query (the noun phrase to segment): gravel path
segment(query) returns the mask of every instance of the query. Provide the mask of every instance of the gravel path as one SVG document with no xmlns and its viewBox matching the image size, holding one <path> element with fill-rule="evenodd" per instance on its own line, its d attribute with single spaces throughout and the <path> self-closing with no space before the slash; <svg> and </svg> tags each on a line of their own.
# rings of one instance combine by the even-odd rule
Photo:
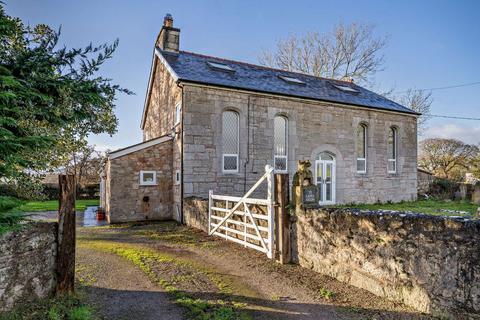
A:
<svg viewBox="0 0 480 320">
<path fill-rule="evenodd" d="M 183 319 L 183 310 L 172 303 L 171 298 L 164 290 L 153 284 L 144 273 L 129 262 L 117 256 L 117 255 L 79 247 L 77 251 L 77 277 L 80 281 L 84 290 L 87 294 L 87 302 L 99 311 L 100 316 L 105 319 L 120 320 L 128 319 L 133 320 L 160 320 L 170 320 Z"/>
<path fill-rule="evenodd" d="M 79 228 L 78 273 L 80 281 L 86 289 L 91 302 L 95 300 L 105 319 L 180 319 L 185 310 L 173 303 L 173 298 L 151 282 L 168 283 L 193 298 L 205 301 L 222 301 L 226 304 L 247 313 L 251 319 L 283 319 L 287 320 L 306 319 L 431 319 L 431 317 L 417 313 L 407 307 L 379 298 L 368 292 L 345 284 L 296 265 L 281 265 L 267 258 L 263 254 L 215 237 L 210 237 L 199 231 L 169 223 L 133 224 L 99 228 Z M 143 271 L 134 265 L 136 261 L 144 266 Z M 239 319 L 225 317 L 219 319 Z M 127 254 L 123 250 L 131 250 Z M 133 258 L 127 255 L 135 254 Z"/>
</svg>

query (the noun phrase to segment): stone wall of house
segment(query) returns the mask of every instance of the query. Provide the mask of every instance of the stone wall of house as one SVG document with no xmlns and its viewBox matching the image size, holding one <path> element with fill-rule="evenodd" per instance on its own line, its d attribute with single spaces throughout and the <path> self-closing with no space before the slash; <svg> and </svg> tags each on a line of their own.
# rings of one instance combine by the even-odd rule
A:
<svg viewBox="0 0 480 320">
<path fill-rule="evenodd" d="M 301 265 L 355 286 L 365 289 L 375 294 L 413 307 L 421 311 L 439 314 L 480 313 L 480 252 L 476 244 L 480 243 L 480 220 L 469 220 L 410 214 L 327 209 L 311 209 L 298 215 L 293 228 L 293 251 L 297 261 Z"/>
<path fill-rule="evenodd" d="M 181 176 L 181 170 L 182 122 L 175 124 L 175 109 L 177 105 L 182 103 L 182 90 L 177 84 L 158 57 L 155 57 L 151 91 L 147 101 L 148 107 L 145 118 L 145 124 L 143 128 L 143 141 L 150 140 L 164 135 L 171 134 L 173 130 L 176 132 L 172 148 L 172 169 L 171 173 L 173 198 L 172 208 L 173 218 L 180 222 L 181 202 L 181 184 L 175 182 L 177 171 Z"/>
<path fill-rule="evenodd" d="M 416 118 L 408 115 L 303 100 L 245 93 L 190 85 L 184 85 L 184 196 L 207 197 L 210 189 L 216 193 L 241 196 L 263 173 L 265 164 L 273 165 L 273 124 L 275 115 L 285 115 L 288 119 L 288 169 L 292 178 L 295 171 L 297 160 L 309 159 L 314 163 L 320 153 L 324 151 L 332 153 L 336 160 L 336 203 L 378 202 L 412 200 L 417 196 L 417 147 Z M 223 174 L 222 169 L 222 112 L 229 109 L 237 111 L 240 116 L 240 129 L 239 172 L 234 174 Z M 368 127 L 367 174 L 356 173 L 356 131 L 359 123 L 366 123 Z M 390 175 L 387 171 L 387 134 L 390 126 L 396 126 L 398 134 L 398 172 Z"/>
<path fill-rule="evenodd" d="M 19 304 L 32 301 L 39 298 L 44 298 L 53 295 L 56 287 L 56 266 L 57 244 L 57 223 L 32 223 L 24 226 L 21 230 L 10 232 L 0 235 L 0 311 L 6 311 Z"/>
<path fill-rule="evenodd" d="M 109 160 L 107 167 L 107 173 L 109 177 L 107 181 L 106 191 L 109 196 L 109 205 L 106 206 L 107 218 L 110 223 L 114 223 L 130 221 L 151 220 L 163 220 L 172 219 L 173 194 L 172 193 L 172 139 L 162 143 Z M 147 171 L 152 170 L 157 172 L 157 185 L 151 186 L 146 186 L 140 185 L 140 171 Z"/>
</svg>

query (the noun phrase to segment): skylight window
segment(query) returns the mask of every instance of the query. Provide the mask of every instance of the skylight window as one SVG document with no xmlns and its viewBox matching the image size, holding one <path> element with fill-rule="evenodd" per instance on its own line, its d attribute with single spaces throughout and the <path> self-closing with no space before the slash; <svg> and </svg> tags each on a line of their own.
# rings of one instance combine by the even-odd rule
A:
<svg viewBox="0 0 480 320">
<path fill-rule="evenodd" d="M 208 61 L 207 64 L 214 69 L 220 70 L 223 71 L 234 72 L 235 70 L 229 66 L 225 64 L 221 63 L 214 62 Z"/>
<path fill-rule="evenodd" d="M 334 87 L 342 91 L 350 93 L 359 93 L 359 91 L 355 89 L 348 86 L 333 84 Z"/>
<path fill-rule="evenodd" d="M 305 85 L 305 82 L 299 79 L 293 77 L 283 76 L 279 76 L 279 78 L 289 83 L 304 85 Z"/>
</svg>

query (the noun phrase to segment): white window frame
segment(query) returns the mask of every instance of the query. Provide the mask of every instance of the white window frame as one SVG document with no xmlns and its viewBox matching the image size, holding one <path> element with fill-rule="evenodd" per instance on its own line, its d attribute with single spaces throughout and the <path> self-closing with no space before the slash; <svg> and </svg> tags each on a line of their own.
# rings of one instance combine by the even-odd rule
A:
<svg viewBox="0 0 480 320">
<path fill-rule="evenodd" d="M 397 168 L 398 148 L 397 146 L 398 142 L 398 133 L 396 128 L 392 126 L 392 127 L 389 128 L 389 131 L 387 137 L 387 148 L 389 147 L 388 144 L 388 136 L 392 130 L 393 134 L 393 148 L 394 158 L 388 158 L 387 163 L 387 171 L 389 174 L 393 174 L 397 173 Z M 390 168 L 389 163 L 393 163 L 394 170 L 390 170 Z M 387 151 L 387 157 L 388 155 L 388 149 Z"/>
<path fill-rule="evenodd" d="M 223 124 L 224 126 L 223 119 L 223 114 L 226 112 L 232 112 L 236 114 L 237 118 L 237 153 L 235 154 L 230 154 L 222 153 L 222 172 L 228 174 L 234 173 L 238 173 L 239 171 L 239 160 L 240 138 L 240 115 L 237 111 L 231 110 L 224 110 L 222 113 L 222 148 L 224 147 L 223 144 L 223 129 L 224 131 Z M 226 170 L 224 165 L 225 161 L 225 157 L 236 157 L 236 169 L 232 170 Z"/>
<path fill-rule="evenodd" d="M 222 159 L 222 165 L 223 173 L 238 173 L 239 171 L 239 158 L 238 154 L 223 154 Z M 224 165 L 225 159 L 225 157 L 235 157 L 236 159 L 236 168 L 238 169 L 230 170 L 226 170 Z"/>
<path fill-rule="evenodd" d="M 141 186 L 152 186 L 157 185 L 157 173 L 158 172 L 154 171 L 141 170 L 139 176 L 139 182 Z M 149 182 L 145 181 L 144 180 L 143 178 L 145 174 L 153 174 L 153 181 Z"/>
<path fill-rule="evenodd" d="M 179 125 L 181 121 L 181 117 L 182 105 L 181 103 L 178 103 L 175 108 L 175 117 L 174 126 L 175 126 Z"/>
<path fill-rule="evenodd" d="M 364 149 L 365 157 L 363 158 L 358 157 L 358 154 L 357 157 L 357 161 L 355 164 L 357 171 L 358 174 L 366 174 L 367 172 L 367 151 L 368 143 L 367 145 L 368 133 L 368 127 L 366 124 L 362 123 L 360 123 L 357 128 L 357 130 L 359 130 L 360 129 L 364 131 Z M 364 162 L 364 170 L 358 170 L 358 162 L 359 160 Z M 358 134 L 358 132 L 357 131 L 357 136 Z"/>
<path fill-rule="evenodd" d="M 288 118 L 282 115 L 276 115 L 274 118 L 274 122 L 276 117 L 280 117 L 284 119 L 285 121 L 285 155 L 276 155 L 275 152 L 275 124 L 274 127 L 274 137 L 273 142 L 274 140 L 274 159 L 273 166 L 275 170 L 275 172 L 280 173 L 288 173 L 288 135 L 289 131 L 288 130 L 289 122 Z M 286 169 L 284 170 L 280 170 L 276 169 L 276 160 L 277 158 L 281 159 L 285 159 Z"/>
</svg>

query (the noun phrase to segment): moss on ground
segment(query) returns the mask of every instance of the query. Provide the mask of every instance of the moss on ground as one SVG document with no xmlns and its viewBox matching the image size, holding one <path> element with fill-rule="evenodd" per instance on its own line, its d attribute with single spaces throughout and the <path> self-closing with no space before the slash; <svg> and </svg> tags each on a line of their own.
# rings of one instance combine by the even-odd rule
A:
<svg viewBox="0 0 480 320">
<path fill-rule="evenodd" d="M 88 306 L 84 304 L 82 295 L 77 294 L 75 295 L 68 295 L 47 299 L 40 300 L 35 302 L 21 305 L 9 312 L 0 313 L 0 320 L 80 320 L 93 320 L 98 319 L 95 315 L 94 310 Z"/>
<path fill-rule="evenodd" d="M 79 246 L 91 249 L 109 252 L 113 253 L 130 261 L 138 267 L 155 282 L 156 282 L 175 298 L 175 303 L 185 308 L 190 318 L 204 320 L 204 319 L 233 320 L 239 319 L 243 320 L 250 319 L 249 315 L 245 310 L 246 304 L 231 301 L 230 299 L 220 299 L 210 300 L 197 298 L 192 294 L 179 289 L 176 285 L 181 283 L 190 281 L 195 277 L 197 273 L 204 275 L 217 287 L 218 291 L 226 295 L 231 294 L 232 290 L 228 279 L 190 261 L 185 260 L 166 253 L 161 252 L 148 248 L 128 244 L 104 241 L 80 241 Z M 155 271 L 154 264 L 173 264 L 180 268 L 193 270 L 193 272 L 187 275 L 175 276 L 170 279 L 163 278 Z"/>
</svg>

